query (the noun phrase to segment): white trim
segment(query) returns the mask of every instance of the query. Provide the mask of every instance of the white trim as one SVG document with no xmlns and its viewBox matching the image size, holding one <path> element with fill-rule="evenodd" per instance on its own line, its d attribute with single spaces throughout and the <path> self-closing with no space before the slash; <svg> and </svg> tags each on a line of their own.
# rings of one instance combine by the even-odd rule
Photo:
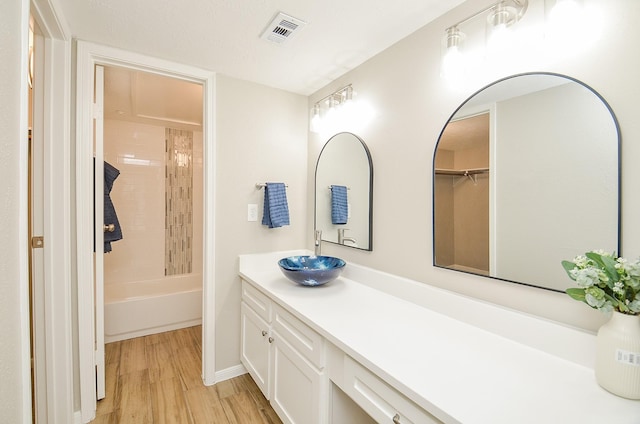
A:
<svg viewBox="0 0 640 424">
<path fill-rule="evenodd" d="M 19 324 L 21 336 L 19 349 L 20 355 L 19 363 L 22 383 L 20 387 L 15 389 L 21 391 L 22 406 L 21 404 L 23 423 L 28 423 L 32 421 L 31 387 L 30 330 L 29 288 L 28 233 L 28 222 L 26 218 L 28 214 L 28 198 L 29 194 L 28 185 L 28 89 L 27 74 L 28 52 L 29 4 L 28 0 L 21 0 L 20 19 L 22 46 L 20 54 L 19 75 L 21 75 L 19 113 L 19 124 L 20 132 L 18 156 L 18 214 L 19 220 L 17 224 L 18 248 L 16 255 L 18 263 L 19 317 Z"/>
<path fill-rule="evenodd" d="M 204 82 L 203 97 L 205 98 L 203 123 L 204 149 L 204 199 L 203 231 L 204 235 L 203 258 L 203 312 L 202 341 L 203 349 L 202 360 L 203 380 L 205 385 L 212 385 L 216 383 L 215 366 L 215 260 L 215 207 L 216 191 L 215 176 L 216 152 L 215 125 L 215 105 L 216 81 L 213 75 Z"/>
<path fill-rule="evenodd" d="M 94 319 L 93 304 L 94 300 L 92 278 L 93 280 L 93 216 L 92 199 L 93 195 L 92 134 L 93 62 L 89 60 L 89 54 L 83 44 L 78 43 L 77 50 L 76 91 L 76 224 L 77 249 L 76 253 L 78 308 L 78 324 L 80 396 L 82 421 L 86 423 L 95 418 L 96 404 L 94 361 L 93 337 Z"/>
<path fill-rule="evenodd" d="M 80 141 L 92 140 L 92 129 L 90 116 L 93 88 L 93 69 L 96 64 L 129 68 L 203 84 L 204 120 L 203 130 L 204 144 L 204 194 L 203 299 L 203 377 L 206 385 L 215 384 L 215 291 L 214 278 L 215 216 L 214 211 L 215 189 L 215 124 L 214 120 L 215 90 L 215 74 L 209 71 L 83 41 L 77 41 L 76 174 L 76 194 L 77 234 L 78 310 L 81 410 L 83 422 L 89 422 L 95 415 L 95 374 L 86 370 L 92 370 L 93 364 L 92 328 L 93 298 L 91 285 L 92 277 L 93 220 L 91 204 L 92 194 L 92 143 Z"/>
<path fill-rule="evenodd" d="M 497 229 L 496 202 L 496 191 L 495 187 L 497 178 L 496 161 L 497 150 L 496 147 L 496 135 L 497 115 L 496 102 L 463 108 L 462 111 L 456 113 L 456 118 L 452 122 L 468 118 L 486 113 L 489 113 L 489 182 L 490 186 L 489 193 L 489 256 L 490 260 L 489 267 L 489 275 L 493 276 L 498 275 L 497 260 L 497 240 L 496 233 Z"/>
<path fill-rule="evenodd" d="M 73 366 L 71 272 L 70 175 L 70 91 L 71 71 L 70 67 L 71 51 L 66 24 L 49 0 L 31 0 L 30 11 L 44 37 L 43 96 L 42 104 L 33 107 L 41 107 L 43 115 L 42 128 L 44 143 L 44 228 L 45 244 L 44 255 L 45 287 L 44 291 L 45 341 L 44 352 L 36 352 L 46 360 L 47 422 L 70 422 L 73 414 Z"/>
<path fill-rule="evenodd" d="M 225 381 L 248 373 L 245 367 L 241 364 L 222 370 L 215 373 L 215 378 L 217 382 Z"/>
</svg>

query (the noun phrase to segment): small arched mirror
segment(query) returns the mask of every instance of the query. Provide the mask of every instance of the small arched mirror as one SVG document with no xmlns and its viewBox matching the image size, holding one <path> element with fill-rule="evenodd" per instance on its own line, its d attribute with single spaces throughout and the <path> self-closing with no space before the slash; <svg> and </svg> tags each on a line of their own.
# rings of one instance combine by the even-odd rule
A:
<svg viewBox="0 0 640 424">
<path fill-rule="evenodd" d="M 534 73 L 514 76 L 492 83 L 469 98 L 454 112 L 442 131 L 434 155 L 433 196 L 434 266 L 442 267 L 563 292 L 572 284 L 561 265 L 562 260 L 569 260 L 589 250 L 599 249 L 619 253 L 620 226 L 619 161 L 620 136 L 616 118 L 606 101 L 590 87 L 572 78 L 557 74 Z"/>
<path fill-rule="evenodd" d="M 321 240 L 342 245 L 349 247 L 372 251 L 372 200 L 373 170 L 371 157 L 365 142 L 352 133 L 342 132 L 331 137 L 324 146 L 319 156 L 316 167 L 315 186 L 315 231 L 322 231 Z"/>
</svg>

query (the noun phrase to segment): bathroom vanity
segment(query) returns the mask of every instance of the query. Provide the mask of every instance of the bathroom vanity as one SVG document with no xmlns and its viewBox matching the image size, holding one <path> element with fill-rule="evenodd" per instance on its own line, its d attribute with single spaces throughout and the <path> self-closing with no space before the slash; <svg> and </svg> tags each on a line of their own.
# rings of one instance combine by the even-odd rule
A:
<svg viewBox="0 0 640 424">
<path fill-rule="evenodd" d="M 310 253 L 304 250 L 240 255 L 239 272 L 242 280 L 241 349 L 242 362 L 284 423 L 492 423 L 605 423 L 636 424 L 640 422 L 640 402 L 619 398 L 598 387 L 591 366 L 595 349 L 594 335 L 372 269 L 349 263 L 341 277 L 321 287 L 304 287 L 287 280 L 278 269 L 277 260 L 283 257 Z"/>
</svg>

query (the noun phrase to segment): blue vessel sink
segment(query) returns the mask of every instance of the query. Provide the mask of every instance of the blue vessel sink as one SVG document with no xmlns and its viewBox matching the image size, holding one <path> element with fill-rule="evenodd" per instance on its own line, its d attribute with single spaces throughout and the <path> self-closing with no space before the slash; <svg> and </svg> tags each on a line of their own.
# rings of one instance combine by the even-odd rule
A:
<svg viewBox="0 0 640 424">
<path fill-rule="evenodd" d="M 346 263 L 344 260 L 335 257 L 325 256 L 291 256 L 279 260 L 278 265 L 285 276 L 290 280 L 296 283 L 306 286 L 318 286 L 329 282 L 337 278 L 341 273 Z"/>
</svg>

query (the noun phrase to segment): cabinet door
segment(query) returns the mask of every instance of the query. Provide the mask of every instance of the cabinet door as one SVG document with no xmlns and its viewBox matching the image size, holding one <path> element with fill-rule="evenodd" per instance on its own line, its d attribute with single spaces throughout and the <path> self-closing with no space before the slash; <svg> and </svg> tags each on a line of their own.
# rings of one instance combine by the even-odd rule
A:
<svg viewBox="0 0 640 424">
<path fill-rule="evenodd" d="M 327 383 L 323 372 L 321 372 L 308 362 L 284 340 L 278 332 L 274 330 L 273 335 L 272 353 L 273 359 L 271 393 L 271 405 L 285 424 L 316 424 L 325 423 L 327 419 L 326 397 L 328 397 L 324 388 Z"/>
<path fill-rule="evenodd" d="M 269 324 L 244 302 L 241 302 L 241 361 L 252 377 L 266 398 L 269 399 L 270 363 L 270 343 Z"/>
</svg>

